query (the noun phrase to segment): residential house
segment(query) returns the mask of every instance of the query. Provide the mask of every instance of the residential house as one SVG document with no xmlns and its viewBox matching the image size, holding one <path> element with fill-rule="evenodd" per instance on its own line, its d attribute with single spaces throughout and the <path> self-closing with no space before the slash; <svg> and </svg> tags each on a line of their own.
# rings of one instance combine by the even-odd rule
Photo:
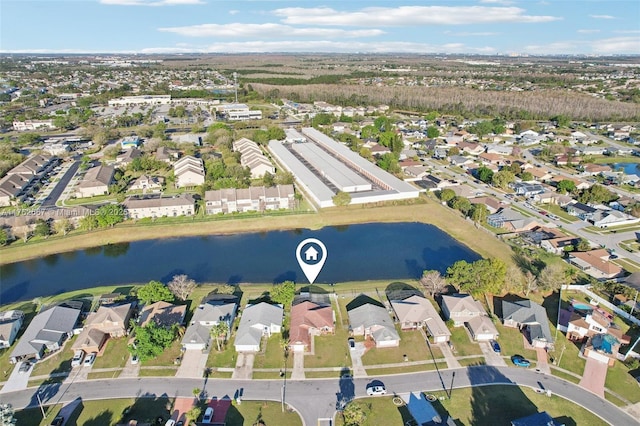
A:
<svg viewBox="0 0 640 426">
<path fill-rule="evenodd" d="M 330 305 L 317 303 L 308 300 L 304 300 L 299 303 L 293 305 L 291 309 L 291 316 L 289 338 L 289 347 L 295 352 L 303 352 L 308 351 L 312 348 L 313 342 L 313 337 L 318 335 L 331 334 L 335 333 L 335 315 Z"/>
<path fill-rule="evenodd" d="M 19 310 L 11 310 L 0 313 L 0 349 L 5 349 L 10 347 L 13 343 L 23 323 L 24 317 L 24 313 Z"/>
<path fill-rule="evenodd" d="M 467 197 L 472 205 L 477 204 L 481 204 L 485 205 L 490 215 L 495 213 L 504 206 L 501 201 L 493 197 L 487 196 L 481 196 L 479 197 Z"/>
<path fill-rule="evenodd" d="M 612 171 L 611 167 L 603 164 L 590 163 L 585 165 L 584 164 L 583 170 L 584 170 L 582 174 L 584 175 L 591 176 L 595 176 L 600 174 L 604 172 L 610 172 Z"/>
<path fill-rule="evenodd" d="M 144 306 L 140 312 L 138 320 L 140 326 L 145 326 L 153 321 L 158 325 L 164 327 L 170 327 L 174 325 L 182 325 L 186 314 L 187 306 L 185 305 L 177 305 L 162 301 L 157 302 Z"/>
<path fill-rule="evenodd" d="M 9 206 L 16 200 L 23 200 L 27 195 L 25 192 L 34 177 L 28 174 L 10 174 L 12 175 L 7 175 L 0 179 L 0 206 Z"/>
<path fill-rule="evenodd" d="M 136 219 L 165 217 L 192 216 L 195 212 L 195 200 L 191 194 L 183 193 L 172 197 L 150 196 L 132 196 L 127 198 L 123 203 L 125 214 L 128 218 Z"/>
<path fill-rule="evenodd" d="M 196 146 L 202 146 L 202 138 L 203 134 L 185 134 L 181 135 L 178 135 L 171 138 L 178 143 L 187 143 L 192 144 Z"/>
<path fill-rule="evenodd" d="M 230 334 L 236 315 L 237 310 L 238 298 L 232 295 L 210 294 L 200 304 L 195 310 L 189 326 L 186 329 L 182 339 L 182 347 L 187 350 L 204 350 L 208 349 L 211 342 L 211 328 L 222 322 L 226 323 Z"/>
<path fill-rule="evenodd" d="M 617 226 L 634 224 L 640 222 L 640 218 L 615 210 L 611 210 L 605 211 L 601 210 L 597 210 L 591 217 L 591 221 L 594 226 L 601 228 L 607 228 L 610 226 Z"/>
<path fill-rule="evenodd" d="M 445 323 L 440 316 L 429 300 L 418 295 L 414 295 L 401 300 L 390 300 L 391 305 L 400 324 L 402 330 L 410 330 L 425 327 L 431 337 L 434 343 L 443 343 L 449 341 L 451 334 Z"/>
<path fill-rule="evenodd" d="M 99 166 L 89 168 L 76 188 L 76 197 L 80 198 L 97 196 L 101 195 L 105 195 L 109 193 L 109 187 L 113 182 L 115 171 L 114 167 L 101 165 Z"/>
<path fill-rule="evenodd" d="M 13 174 L 27 175 L 35 177 L 39 177 L 52 169 L 58 162 L 58 158 L 49 155 L 37 154 L 28 158 L 7 172 L 7 175 L 15 175 Z"/>
<path fill-rule="evenodd" d="M 198 186 L 204 183 L 205 179 L 205 172 L 203 160 L 192 156 L 185 156 L 174 163 L 175 184 L 177 188 Z"/>
<path fill-rule="evenodd" d="M 234 344 L 236 352 L 256 352 L 260 350 L 260 343 L 263 336 L 268 337 L 275 333 L 281 333 L 284 310 L 281 305 L 274 305 L 263 302 L 253 305 L 249 305 L 244 309 L 236 335 Z"/>
<path fill-rule="evenodd" d="M 455 166 L 461 166 L 459 167 L 467 166 L 474 163 L 474 160 L 471 159 L 460 155 L 454 155 L 449 158 L 450 164 L 454 165 Z"/>
<path fill-rule="evenodd" d="M 357 335 L 372 339 L 378 348 L 399 346 L 400 337 L 389 314 L 384 306 L 379 302 L 365 295 L 360 295 L 349 303 L 347 307 L 351 331 L 353 335 Z"/>
<path fill-rule="evenodd" d="M 72 346 L 73 350 L 81 349 L 87 353 L 94 352 L 100 352 L 109 337 L 118 338 L 126 335 L 133 312 L 133 303 L 127 303 L 120 305 L 104 305 L 99 307 L 97 311 L 88 315 L 85 321 L 85 325 Z"/>
<path fill-rule="evenodd" d="M 162 161 L 170 164 L 173 160 L 178 160 L 179 156 L 178 152 L 174 150 L 164 146 L 160 146 L 157 150 L 155 156 L 156 160 Z"/>
<path fill-rule="evenodd" d="M 237 212 L 260 211 L 286 209 L 290 209 L 294 207 L 295 203 L 295 194 L 293 185 L 280 185 L 272 187 L 252 187 L 245 189 L 236 189 L 232 188 L 208 191 L 205 192 L 205 208 L 207 214 L 232 213 Z"/>
<path fill-rule="evenodd" d="M 530 344 L 534 347 L 549 349 L 553 347 L 553 337 L 551 333 L 548 321 L 546 309 L 540 305 L 530 300 L 524 300 L 514 301 L 502 300 L 502 317 L 503 323 L 506 327 L 517 328 L 523 331 Z"/>
<path fill-rule="evenodd" d="M 591 219 L 597 211 L 597 209 L 582 203 L 576 202 L 566 206 L 566 210 L 568 214 L 579 217 L 582 220 L 587 221 Z"/>
<path fill-rule="evenodd" d="M 620 340 L 611 334 L 607 333 L 601 333 L 589 338 L 584 346 L 583 351 L 585 357 L 595 359 L 601 362 L 607 363 L 609 367 L 613 366 L 618 358 L 619 349 L 621 345 Z"/>
<path fill-rule="evenodd" d="M 544 182 L 548 181 L 552 179 L 554 175 L 548 169 L 541 167 L 535 167 L 531 168 L 528 168 L 527 171 L 531 173 L 536 181 L 540 182 Z"/>
<path fill-rule="evenodd" d="M 511 185 L 516 195 L 527 197 L 531 197 L 537 194 L 545 193 L 546 189 L 543 185 L 534 183 L 535 184 L 520 182 L 516 182 Z"/>
<path fill-rule="evenodd" d="M 542 240 L 540 243 L 541 248 L 545 249 L 547 252 L 562 256 L 564 254 L 567 247 L 573 248 L 579 243 L 579 238 L 571 237 L 558 237 Z"/>
<path fill-rule="evenodd" d="M 130 164 L 136 159 L 142 157 L 142 151 L 137 148 L 126 149 L 122 154 L 117 155 L 116 160 L 117 164 L 122 167 L 126 167 Z"/>
<path fill-rule="evenodd" d="M 149 176 L 143 174 L 138 178 L 130 185 L 129 190 L 140 190 L 144 192 L 151 190 L 160 190 L 164 181 L 164 177 Z"/>
<path fill-rule="evenodd" d="M 442 296 L 441 307 L 443 314 L 447 320 L 452 320 L 455 327 L 465 326 L 469 331 L 473 339 L 478 341 L 494 339 L 498 336 L 498 332 L 486 312 L 481 303 L 473 299 L 469 294 L 459 294 L 445 295 Z"/>
<path fill-rule="evenodd" d="M 67 338 L 73 335 L 73 331 L 80 315 L 81 311 L 77 309 L 59 306 L 58 305 L 41 312 L 34 317 L 14 348 L 10 355 L 11 362 L 15 363 L 23 359 L 30 358 L 42 359 L 46 352 L 53 352 L 59 350 Z"/>
<path fill-rule="evenodd" d="M 261 178 L 266 173 L 275 174 L 275 168 L 269 159 L 264 155 L 262 151 L 256 143 L 246 138 L 241 138 L 233 143 L 233 150 L 241 153 L 240 161 L 242 166 L 250 169 L 252 178 Z"/>
<path fill-rule="evenodd" d="M 504 228 L 512 232 L 521 232 L 530 230 L 541 225 L 535 218 L 533 218 L 524 216 L 519 212 L 508 207 L 500 209 L 497 213 L 492 214 L 487 217 L 487 224 L 497 228 Z"/>
<path fill-rule="evenodd" d="M 588 274 L 598 279 L 609 279 L 619 277 L 624 273 L 623 269 L 609 261 L 610 255 L 608 251 L 604 249 L 598 249 L 585 252 L 571 252 L 569 255 L 568 262 Z"/>
</svg>

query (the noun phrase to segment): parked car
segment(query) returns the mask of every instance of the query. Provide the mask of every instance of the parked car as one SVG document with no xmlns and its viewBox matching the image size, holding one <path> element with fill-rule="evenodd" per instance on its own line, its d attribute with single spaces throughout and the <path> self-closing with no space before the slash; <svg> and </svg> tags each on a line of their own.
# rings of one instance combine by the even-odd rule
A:
<svg viewBox="0 0 640 426">
<path fill-rule="evenodd" d="M 19 368 L 19 372 L 28 372 L 31 367 L 31 363 L 27 361 L 23 361 Z"/>
<path fill-rule="evenodd" d="M 207 407 L 205 411 L 202 423 L 211 423 L 213 419 L 214 409 L 211 407 Z"/>
<path fill-rule="evenodd" d="M 367 388 L 367 395 L 371 396 L 382 395 L 386 394 L 386 390 L 384 386 L 373 386 Z"/>
<path fill-rule="evenodd" d="M 138 364 L 139 360 L 138 356 L 137 355 L 133 355 L 131 359 L 131 364 Z"/>
<path fill-rule="evenodd" d="M 87 356 L 84 361 L 84 366 L 92 366 L 95 361 L 97 353 L 95 352 L 93 352 Z"/>
<path fill-rule="evenodd" d="M 515 355 L 511 357 L 511 359 L 514 365 L 521 367 L 529 367 L 530 365 L 530 361 L 529 361 L 522 356 L 520 355 Z"/>
<path fill-rule="evenodd" d="M 384 383 L 379 380 L 374 380 L 367 384 L 366 393 L 370 396 L 383 395 L 387 393 Z"/>
<path fill-rule="evenodd" d="M 80 350 L 76 350 L 72 359 L 71 364 L 72 367 L 76 367 L 81 365 L 84 358 L 84 351 Z"/>
<path fill-rule="evenodd" d="M 490 343 L 491 347 L 495 353 L 501 353 L 501 348 L 499 344 L 494 340 L 490 340 Z"/>
<path fill-rule="evenodd" d="M 351 348 L 355 348 L 355 339 L 353 338 L 349 338 L 348 341 L 349 347 Z"/>
<path fill-rule="evenodd" d="M 52 420 L 51 426 L 61 426 L 64 422 L 64 417 L 59 415 Z"/>
<path fill-rule="evenodd" d="M 165 424 L 165 426 L 174 426 L 176 425 L 176 421 L 172 419 L 169 419 Z"/>
</svg>

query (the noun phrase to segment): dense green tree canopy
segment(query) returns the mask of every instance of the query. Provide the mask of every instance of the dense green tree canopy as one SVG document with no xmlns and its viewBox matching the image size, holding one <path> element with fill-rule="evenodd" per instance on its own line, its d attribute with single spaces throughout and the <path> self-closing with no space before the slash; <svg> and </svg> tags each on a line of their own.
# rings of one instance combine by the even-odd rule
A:
<svg viewBox="0 0 640 426">
<path fill-rule="evenodd" d="M 152 321 L 143 327 L 136 325 L 133 326 L 135 337 L 135 344 L 130 345 L 128 349 L 132 355 L 137 355 L 141 362 L 157 357 L 164 352 L 164 350 L 170 346 L 176 336 L 178 324 L 174 324 L 172 327 L 165 328 Z"/>
<path fill-rule="evenodd" d="M 295 283 L 292 281 L 285 281 L 277 285 L 276 284 L 270 294 L 271 300 L 277 303 L 281 304 L 286 307 L 291 305 L 293 301 L 295 294 Z"/>
<path fill-rule="evenodd" d="M 159 301 L 172 302 L 174 301 L 174 295 L 167 286 L 162 283 L 158 281 L 152 280 L 147 284 L 140 288 L 137 292 L 137 296 L 140 301 L 144 304 L 154 303 Z"/>
</svg>

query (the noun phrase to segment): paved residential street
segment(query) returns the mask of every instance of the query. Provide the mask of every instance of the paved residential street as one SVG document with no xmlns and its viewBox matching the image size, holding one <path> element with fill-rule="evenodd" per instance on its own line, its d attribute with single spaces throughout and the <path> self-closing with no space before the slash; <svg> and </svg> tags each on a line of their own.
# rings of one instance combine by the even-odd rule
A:
<svg viewBox="0 0 640 426">
<path fill-rule="evenodd" d="M 240 391 L 244 400 L 266 400 L 281 401 L 283 380 L 208 380 L 204 388 L 202 379 L 190 379 L 154 377 L 150 378 L 102 380 L 56 384 L 3 394 L 3 402 L 11 403 L 16 409 L 37 406 L 35 392 L 39 390 L 44 403 L 66 403 L 80 397 L 86 400 L 93 400 L 166 394 L 178 397 L 192 398 L 192 390 L 197 386 L 204 389 L 209 397 L 232 397 Z M 538 373 L 534 370 L 509 367 L 478 366 L 466 368 L 441 370 L 439 375 L 435 371 L 404 374 L 375 378 L 383 380 L 389 393 L 442 390 L 442 383 L 451 383 L 452 373 L 456 375 L 451 398 L 455 398 L 457 388 L 494 383 L 516 384 L 539 389 L 543 388 L 583 406 L 609 423 L 618 426 L 639 424 L 638 421 L 614 405 L 574 384 L 555 377 Z M 336 378 L 286 382 L 286 402 L 299 412 L 306 426 L 316 425 L 319 418 L 330 418 L 334 416 L 338 397 L 350 399 L 366 396 L 365 386 L 372 378 Z"/>
</svg>

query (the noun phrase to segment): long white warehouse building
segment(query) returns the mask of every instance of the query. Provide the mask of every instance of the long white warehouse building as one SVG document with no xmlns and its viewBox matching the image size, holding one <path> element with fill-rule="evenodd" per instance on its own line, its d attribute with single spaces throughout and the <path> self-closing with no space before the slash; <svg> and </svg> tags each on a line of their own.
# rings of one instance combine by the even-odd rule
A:
<svg viewBox="0 0 640 426">
<path fill-rule="evenodd" d="M 299 187 L 305 192 L 318 207 L 322 208 L 334 206 L 332 198 L 339 191 L 350 192 L 352 204 L 360 204 L 416 198 L 419 196 L 419 189 L 395 177 L 353 152 L 347 147 L 313 128 L 303 128 L 301 133 L 292 129 L 286 129 L 286 141 L 270 141 L 268 147 L 273 157 L 280 166 L 293 174 Z"/>
</svg>

